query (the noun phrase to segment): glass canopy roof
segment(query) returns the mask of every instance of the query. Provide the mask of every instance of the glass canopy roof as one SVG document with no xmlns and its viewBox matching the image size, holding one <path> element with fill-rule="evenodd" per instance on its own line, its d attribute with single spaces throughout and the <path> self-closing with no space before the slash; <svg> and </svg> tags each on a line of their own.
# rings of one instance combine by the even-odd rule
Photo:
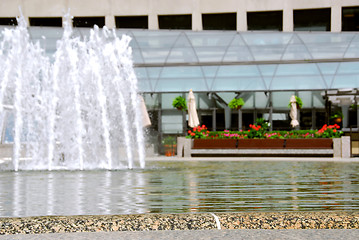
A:
<svg viewBox="0 0 359 240">
<path fill-rule="evenodd" d="M 139 82 L 140 92 L 187 92 L 189 88 L 197 92 L 256 91 L 309 90 L 324 90 L 346 88 L 357 88 L 359 84 L 359 33 L 303 32 L 246 32 L 224 31 L 185 31 L 163 30 L 156 31 L 144 30 L 116 30 L 117 35 L 126 34 L 132 37 L 131 46 L 133 50 L 133 57 L 135 68 Z M 56 51 L 56 41 L 62 37 L 63 28 L 30 27 L 29 32 L 33 42 L 39 42 L 50 57 Z M 74 28 L 74 36 L 85 37 L 89 35 L 90 29 L 80 28 Z"/>
</svg>

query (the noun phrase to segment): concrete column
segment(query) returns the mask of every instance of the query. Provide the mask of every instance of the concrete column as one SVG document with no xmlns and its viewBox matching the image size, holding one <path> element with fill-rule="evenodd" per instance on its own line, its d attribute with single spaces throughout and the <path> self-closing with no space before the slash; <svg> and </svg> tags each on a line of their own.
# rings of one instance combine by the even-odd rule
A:
<svg viewBox="0 0 359 240">
<path fill-rule="evenodd" d="M 106 15 L 105 18 L 105 25 L 108 29 L 112 29 L 116 28 L 115 19 L 116 18 L 112 15 Z"/>
<path fill-rule="evenodd" d="M 331 11 L 331 32 L 341 32 L 342 16 L 342 10 L 340 5 L 334 5 L 336 6 L 332 6 Z"/>
<path fill-rule="evenodd" d="M 237 11 L 237 31 L 247 31 L 248 28 L 247 23 L 247 14 L 245 9 L 242 8 Z"/>
<path fill-rule="evenodd" d="M 341 108 L 343 115 L 343 120 L 342 118 L 343 124 L 343 128 L 348 128 L 349 120 L 349 107 L 351 106 L 347 105 L 342 105 Z"/>
<path fill-rule="evenodd" d="M 159 105 L 157 117 L 158 129 L 158 147 L 157 152 L 160 152 L 161 150 L 161 143 L 163 138 L 162 125 L 162 95 L 161 92 L 158 96 Z"/>
<path fill-rule="evenodd" d="M 213 108 L 212 117 L 212 131 L 216 131 L 216 108 Z"/>
<path fill-rule="evenodd" d="M 230 129 L 231 125 L 231 109 L 228 107 L 224 107 L 224 111 L 225 117 L 224 115 L 225 121 L 225 129 Z"/>
<path fill-rule="evenodd" d="M 257 115 L 257 109 L 254 109 L 253 114 L 253 118 L 252 123 L 255 123 L 257 118 L 258 113 Z M 271 115 L 271 113 L 269 116 L 269 123 L 271 120 L 270 121 Z"/>
<path fill-rule="evenodd" d="M 293 32 L 294 30 L 294 24 L 293 13 L 293 9 L 291 8 L 285 7 L 283 10 L 283 32 Z"/>
<path fill-rule="evenodd" d="M 192 20 L 192 30 L 195 31 L 199 31 L 203 30 L 202 21 L 202 16 L 200 10 L 200 1 L 193 1 L 193 5 Z"/>
<path fill-rule="evenodd" d="M 187 113 L 186 111 L 182 111 L 182 133 L 186 134 L 187 130 L 187 120 L 186 122 L 187 117 L 187 115 L 186 117 Z"/>
<path fill-rule="evenodd" d="M 273 131 L 273 108 L 272 99 L 272 95 L 270 91 L 269 96 L 269 121 L 270 126 L 269 129 L 271 131 Z"/>
<path fill-rule="evenodd" d="M 243 125 L 242 120 L 242 111 L 240 110 L 238 110 L 238 130 L 242 130 L 242 123 Z"/>
<path fill-rule="evenodd" d="M 350 136 L 342 136 L 341 139 L 342 158 L 350 158 L 351 156 L 351 143 Z"/>
<path fill-rule="evenodd" d="M 154 13 L 150 14 L 149 13 L 148 20 L 148 26 L 149 30 L 157 30 L 159 29 L 158 18 L 157 14 L 152 14 Z"/>
<path fill-rule="evenodd" d="M 314 107 L 312 110 L 312 129 L 316 129 L 316 110 Z"/>
</svg>

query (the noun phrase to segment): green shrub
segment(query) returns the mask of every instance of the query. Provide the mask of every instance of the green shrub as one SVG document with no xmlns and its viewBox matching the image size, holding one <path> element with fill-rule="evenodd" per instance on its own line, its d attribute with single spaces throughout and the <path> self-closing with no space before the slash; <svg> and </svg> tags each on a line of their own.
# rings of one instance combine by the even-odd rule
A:
<svg viewBox="0 0 359 240">
<path fill-rule="evenodd" d="M 181 96 L 176 97 L 173 101 L 172 104 L 173 107 L 183 111 L 186 111 L 187 109 L 187 104 L 186 99 Z"/>
<path fill-rule="evenodd" d="M 234 98 L 229 102 L 228 107 L 232 109 L 237 109 L 241 107 L 245 104 L 244 100 L 241 98 Z"/>
</svg>

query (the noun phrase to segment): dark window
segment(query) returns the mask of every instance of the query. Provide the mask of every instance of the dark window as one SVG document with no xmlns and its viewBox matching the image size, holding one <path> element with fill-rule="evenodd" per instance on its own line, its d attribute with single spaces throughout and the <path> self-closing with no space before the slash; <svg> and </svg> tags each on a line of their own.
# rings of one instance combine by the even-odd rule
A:
<svg viewBox="0 0 359 240">
<path fill-rule="evenodd" d="M 120 16 L 116 17 L 115 16 L 116 28 L 124 28 L 143 29 L 148 29 L 148 16 L 123 16 L 119 17 Z"/>
<path fill-rule="evenodd" d="M 29 18 L 30 24 L 30 26 L 47 26 L 58 27 L 62 27 L 62 18 L 60 17 L 51 17 L 47 18 L 43 17 L 44 18 Z"/>
<path fill-rule="evenodd" d="M 17 21 L 16 18 L 0 18 L 0 25 L 17 25 Z"/>
<path fill-rule="evenodd" d="M 159 29 L 188 29 L 188 30 L 192 29 L 192 16 L 190 15 L 161 15 L 159 16 L 158 17 L 159 25 Z"/>
<path fill-rule="evenodd" d="M 96 25 L 101 28 L 105 25 L 105 17 L 74 17 L 73 20 L 73 26 L 76 27 L 88 27 L 92 28 L 95 24 Z"/>
<path fill-rule="evenodd" d="M 343 7 L 342 10 L 342 31 L 359 31 L 359 7 Z"/>
<path fill-rule="evenodd" d="M 329 8 L 327 9 L 321 9 L 299 10 L 294 10 L 294 31 L 330 31 L 331 13 L 331 9 Z"/>
<path fill-rule="evenodd" d="M 272 11 L 270 12 L 247 12 L 247 18 L 248 30 L 271 30 L 282 31 L 283 19 L 283 12 L 281 11 Z"/>
<path fill-rule="evenodd" d="M 237 29 L 236 18 L 236 13 L 225 13 L 221 14 L 202 14 L 202 18 L 203 30 L 235 30 Z"/>
</svg>

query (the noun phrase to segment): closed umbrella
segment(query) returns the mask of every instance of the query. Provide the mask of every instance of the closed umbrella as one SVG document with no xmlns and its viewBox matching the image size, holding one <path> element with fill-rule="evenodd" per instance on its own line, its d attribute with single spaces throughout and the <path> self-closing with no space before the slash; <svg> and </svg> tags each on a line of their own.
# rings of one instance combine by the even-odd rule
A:
<svg viewBox="0 0 359 240">
<path fill-rule="evenodd" d="M 151 123 L 146 107 L 145 102 L 142 96 L 140 94 L 139 98 L 140 96 L 140 105 L 141 109 L 142 121 L 143 127 L 147 127 L 151 125 Z"/>
<path fill-rule="evenodd" d="M 295 96 L 293 96 L 295 95 L 291 96 L 290 101 L 291 108 L 290 109 L 291 125 L 294 128 L 300 125 L 299 124 L 299 123 L 297 119 L 297 105 Z"/>
<path fill-rule="evenodd" d="M 196 127 L 199 125 L 199 121 L 197 112 L 196 107 L 195 97 L 193 93 L 192 89 L 190 89 L 188 97 L 188 125 L 192 128 Z"/>
</svg>

